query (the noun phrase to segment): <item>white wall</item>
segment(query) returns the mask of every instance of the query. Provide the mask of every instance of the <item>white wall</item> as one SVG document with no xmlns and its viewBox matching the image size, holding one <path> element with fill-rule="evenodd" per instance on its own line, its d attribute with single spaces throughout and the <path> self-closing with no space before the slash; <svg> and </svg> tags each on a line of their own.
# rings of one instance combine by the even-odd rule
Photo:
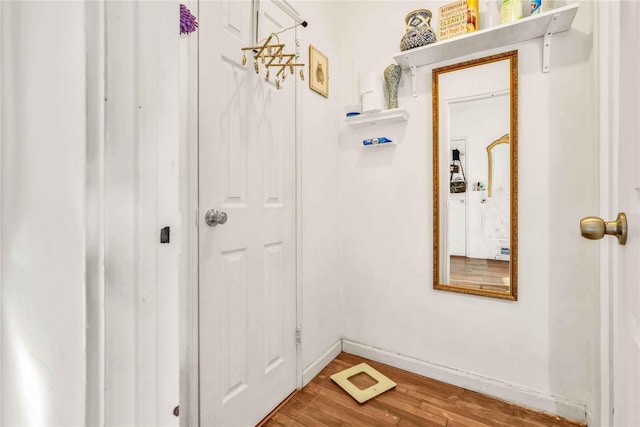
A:
<svg viewBox="0 0 640 427">
<path fill-rule="evenodd" d="M 515 48 L 519 49 L 519 302 L 510 302 L 432 290 L 431 107 L 431 67 L 418 68 L 418 98 L 411 97 L 410 75 L 404 73 L 400 87 L 399 106 L 407 108 L 412 116 L 404 128 L 387 129 L 400 135 L 397 146 L 364 151 L 349 131 L 341 137 L 340 182 L 341 205 L 343 330 L 345 338 L 459 372 L 472 374 L 550 398 L 568 401 L 575 409 L 592 402 L 596 363 L 597 249 L 582 241 L 577 230 L 578 219 L 596 209 L 596 174 L 595 69 L 592 51 L 594 4 L 582 1 L 572 31 L 553 36 L 552 73 L 541 73 L 541 39 L 473 56 L 478 57 Z M 391 61 L 404 30 L 405 13 L 423 6 L 435 11 L 444 2 L 346 2 L 343 38 L 354 70 L 345 74 L 344 91 L 352 95 L 355 70 L 384 69 Z"/>
<path fill-rule="evenodd" d="M 339 340 L 341 331 L 340 318 L 340 224 L 342 220 L 342 210 L 339 204 L 339 151 L 337 143 L 342 112 L 341 91 L 341 53 L 344 46 L 341 38 L 339 17 L 341 13 L 340 2 L 326 1 L 301 1 L 292 3 L 303 18 L 308 20 L 308 28 L 297 27 L 302 59 L 305 64 L 305 82 L 299 82 L 297 104 L 299 163 L 301 177 L 299 221 L 301 221 L 301 240 L 302 318 L 302 369 L 307 368 Z M 309 43 L 329 57 L 329 98 L 324 97 L 309 89 L 308 47 Z"/>
<path fill-rule="evenodd" d="M 179 347 L 178 294 L 180 275 L 179 263 L 181 251 L 188 249 L 182 238 L 186 231 L 180 216 L 179 179 L 180 169 L 179 124 L 180 88 L 179 39 L 177 22 L 179 10 L 177 2 L 105 2 L 106 32 L 106 128 L 104 153 L 105 175 L 104 179 L 105 229 L 104 261 L 105 265 L 105 421 L 107 425 L 178 425 L 178 419 L 171 413 L 179 401 Z M 160 228 L 171 227 L 171 244 L 160 244 Z"/>
<path fill-rule="evenodd" d="M 2 192 L 2 252 L 1 256 L 2 312 L 2 392 L 0 425 L 81 425 L 85 423 L 85 220 L 85 139 L 87 135 L 85 105 L 85 4 L 78 2 L 57 3 L 21 2 L 2 2 Z"/>
<path fill-rule="evenodd" d="M 2 342 L 1 425 L 178 425 L 171 409 L 179 402 L 178 339 L 178 263 L 182 226 L 178 208 L 178 3 L 166 2 L 2 2 L 2 197 L 1 228 Z M 159 229 L 167 225 L 172 227 L 172 245 L 159 245 Z"/>
</svg>

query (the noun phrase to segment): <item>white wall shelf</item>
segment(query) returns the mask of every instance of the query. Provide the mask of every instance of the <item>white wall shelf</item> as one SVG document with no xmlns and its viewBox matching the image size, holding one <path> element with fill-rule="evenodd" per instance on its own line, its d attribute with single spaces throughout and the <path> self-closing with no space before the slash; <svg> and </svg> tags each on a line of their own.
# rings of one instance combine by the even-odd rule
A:
<svg viewBox="0 0 640 427">
<path fill-rule="evenodd" d="M 539 14 L 527 17 L 514 22 L 499 25 L 399 53 L 393 56 L 394 60 L 404 69 L 410 69 L 412 74 L 413 95 L 417 97 L 415 68 L 483 51 L 501 47 L 537 38 L 543 36 L 543 57 L 542 72 L 550 72 L 550 58 L 551 38 L 553 34 L 569 30 L 579 7 L 578 2 Z"/>
<path fill-rule="evenodd" d="M 383 110 L 379 112 L 369 113 L 363 113 L 359 115 L 345 118 L 345 124 L 354 128 L 385 123 L 392 123 L 396 122 L 407 121 L 409 117 L 409 113 L 403 108 L 394 108 L 396 109 Z"/>
</svg>

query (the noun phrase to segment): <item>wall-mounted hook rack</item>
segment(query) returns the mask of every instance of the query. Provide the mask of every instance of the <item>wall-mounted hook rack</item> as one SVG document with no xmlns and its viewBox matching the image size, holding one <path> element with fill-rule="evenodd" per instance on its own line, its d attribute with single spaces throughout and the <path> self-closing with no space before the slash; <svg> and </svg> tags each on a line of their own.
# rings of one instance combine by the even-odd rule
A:
<svg viewBox="0 0 640 427">
<path fill-rule="evenodd" d="M 265 78 L 268 82 L 270 78 L 270 67 L 281 67 L 276 73 L 274 81 L 277 89 L 280 89 L 281 81 L 285 81 L 287 74 L 287 68 L 293 76 L 295 67 L 302 67 L 306 64 L 294 62 L 298 54 L 290 54 L 282 53 L 286 44 L 280 43 L 278 35 L 272 32 L 262 45 L 246 47 L 242 48 L 243 53 L 242 64 L 245 65 L 247 60 L 245 51 L 251 50 L 256 52 L 254 56 L 254 67 L 256 74 L 260 74 L 260 62 L 264 65 L 266 71 Z M 304 73 L 302 68 L 300 68 L 300 78 L 304 81 Z M 270 44 L 275 36 L 276 44 Z"/>
</svg>

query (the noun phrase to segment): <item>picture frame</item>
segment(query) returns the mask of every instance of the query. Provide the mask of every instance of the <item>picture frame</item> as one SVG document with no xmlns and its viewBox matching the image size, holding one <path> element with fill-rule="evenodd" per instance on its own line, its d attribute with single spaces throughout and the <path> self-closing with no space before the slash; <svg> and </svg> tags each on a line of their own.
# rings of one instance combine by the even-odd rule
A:
<svg viewBox="0 0 640 427">
<path fill-rule="evenodd" d="M 329 64 L 328 57 L 312 45 L 309 45 L 309 87 L 328 99 L 329 91 Z"/>
</svg>

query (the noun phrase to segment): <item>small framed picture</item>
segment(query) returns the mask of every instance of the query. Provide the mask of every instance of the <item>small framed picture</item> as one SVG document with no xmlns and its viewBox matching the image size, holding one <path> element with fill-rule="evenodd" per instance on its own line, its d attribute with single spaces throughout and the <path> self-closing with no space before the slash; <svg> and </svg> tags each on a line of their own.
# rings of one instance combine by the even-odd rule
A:
<svg viewBox="0 0 640 427">
<path fill-rule="evenodd" d="M 328 68 L 329 66 L 327 57 L 313 46 L 309 45 L 309 88 L 328 98 L 329 86 L 329 72 Z"/>
</svg>

